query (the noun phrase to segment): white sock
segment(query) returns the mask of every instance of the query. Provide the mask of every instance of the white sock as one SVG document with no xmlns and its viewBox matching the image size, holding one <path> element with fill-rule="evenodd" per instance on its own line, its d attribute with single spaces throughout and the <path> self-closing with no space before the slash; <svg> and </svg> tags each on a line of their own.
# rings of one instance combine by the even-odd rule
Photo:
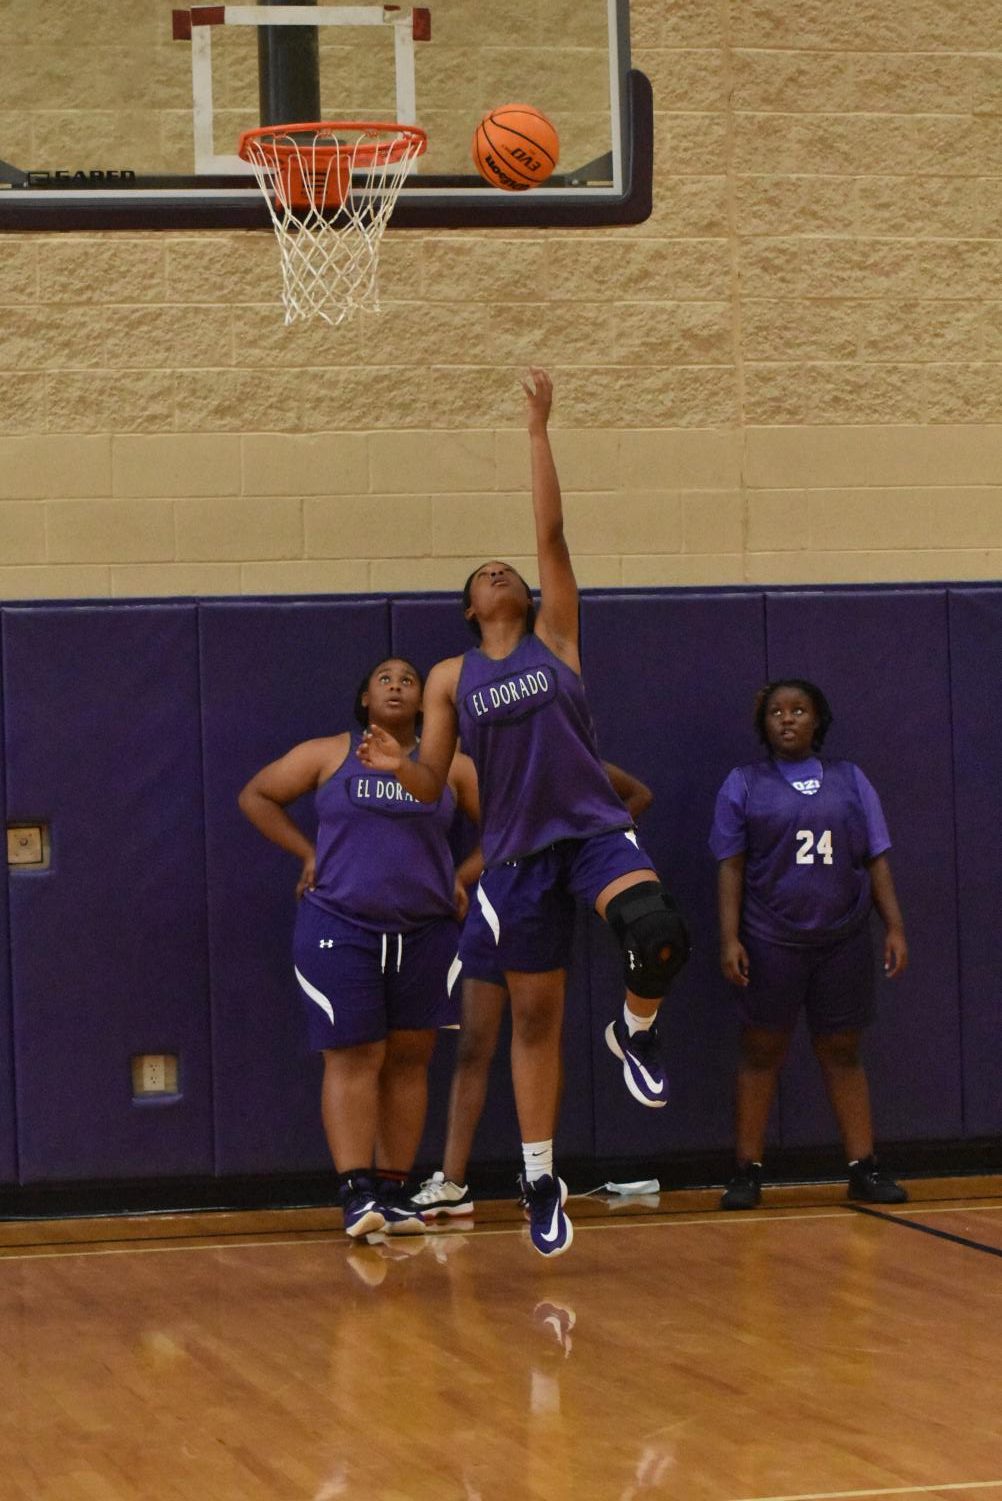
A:
<svg viewBox="0 0 1002 1501">
<path fill-rule="evenodd" d="M 526 1182 L 534 1183 L 544 1176 L 553 1176 L 553 1144 L 552 1139 L 540 1142 L 522 1143 Z"/>
<path fill-rule="evenodd" d="M 648 1031 L 655 1021 L 657 1013 L 647 1017 L 637 1015 L 630 1010 L 628 1001 L 624 1005 L 623 1016 L 630 1036 L 634 1035 L 637 1031 Z"/>
</svg>

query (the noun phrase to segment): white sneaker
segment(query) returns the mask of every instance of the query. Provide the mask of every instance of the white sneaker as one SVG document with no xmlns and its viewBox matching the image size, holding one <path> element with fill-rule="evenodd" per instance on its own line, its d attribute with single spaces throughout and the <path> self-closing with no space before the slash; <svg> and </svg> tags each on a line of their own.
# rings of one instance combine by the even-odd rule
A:
<svg viewBox="0 0 1002 1501">
<path fill-rule="evenodd" d="M 411 1202 L 425 1220 L 432 1220 L 441 1215 L 457 1216 L 474 1214 L 474 1205 L 468 1186 L 456 1184 L 446 1179 L 442 1171 L 436 1171 L 412 1197 Z"/>
</svg>

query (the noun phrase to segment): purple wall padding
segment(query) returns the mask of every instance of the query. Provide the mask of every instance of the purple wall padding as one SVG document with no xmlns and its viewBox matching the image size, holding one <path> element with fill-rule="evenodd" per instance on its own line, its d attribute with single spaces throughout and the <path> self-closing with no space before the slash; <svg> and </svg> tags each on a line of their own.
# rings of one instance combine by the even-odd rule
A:
<svg viewBox="0 0 1002 1501">
<path fill-rule="evenodd" d="M 1002 846 L 998 838 L 1000 788 L 1002 784 L 1002 745 L 998 725 L 998 666 L 1002 658 L 1002 589 L 952 590 L 949 597 L 954 762 L 956 769 L 955 810 L 958 877 L 962 1039 L 964 1066 L 964 1125 L 966 1136 L 998 1135 L 1002 1130 L 1002 974 L 999 967 L 997 938 L 1002 897 Z"/>
<path fill-rule="evenodd" d="M 4 858 L 0 883 L 0 1184 L 17 1182 L 17 1153 L 15 1120 L 12 1009 L 10 983 L 8 910 L 8 867 Z M 4 765 L 0 757 L 0 807 L 6 807 Z M 0 723 L 2 723 L 3 695 L 3 681 L 0 673 Z M 0 642 L 2 642 L 2 612 L 0 612 Z"/>
<path fill-rule="evenodd" d="M 8 819 L 48 820 L 53 834 L 51 869 L 10 879 L 10 932 L 20 1174 L 22 1182 L 195 1174 L 212 1170 L 210 1075 L 196 622 L 194 606 L 8 608 L 3 623 Z M 130 1058 L 143 1053 L 177 1053 L 181 1061 L 181 1098 L 152 1104 L 132 1101 Z"/>
<path fill-rule="evenodd" d="M 388 608 L 385 601 L 233 602 L 200 606 L 209 935 L 217 1172 L 222 1175 L 318 1170 L 330 1165 L 319 1114 L 320 1060 L 309 1052 L 291 956 L 298 865 L 294 858 L 265 840 L 241 815 L 235 799 L 249 776 L 302 740 L 349 730 L 358 681 L 388 651 Z M 313 829 L 312 800 L 306 797 L 289 810 L 310 833 Z"/>
<path fill-rule="evenodd" d="M 959 1137 L 963 1129 L 956 924 L 956 890 L 946 593 L 941 589 L 778 592 L 767 597 L 768 677 L 801 676 L 816 681 L 829 698 L 835 719 L 824 752 L 857 762 L 881 797 L 893 844 L 890 859 L 910 945 L 910 969 L 894 982 L 879 981 L 878 1019 L 868 1037 L 866 1053 L 877 1138 L 885 1141 Z M 783 1145 L 839 1141 L 816 1066 L 801 1036 L 780 1084 Z M 873 918 L 875 945 L 883 929 Z"/>
<path fill-rule="evenodd" d="M 587 596 L 582 605 L 583 667 L 602 755 L 648 783 L 656 800 L 639 825 L 640 839 L 691 924 L 694 954 L 666 1000 L 661 1024 L 672 1087 L 672 1104 L 655 1112 L 632 1101 L 622 1081 L 621 1066 L 605 1048 L 603 1030 L 623 1002 L 622 966 L 618 948 L 607 931 L 596 926 L 593 935 L 593 1016 L 595 1144 L 597 1156 L 647 1155 L 720 1146 L 730 1142 L 737 1025 L 733 997 L 719 970 L 716 913 L 716 867 L 706 847 L 715 795 L 729 768 L 744 757 L 751 701 L 765 669 L 764 607 L 759 595 L 696 594 Z"/>
<path fill-rule="evenodd" d="M 414 660 L 414 665 L 426 676 L 431 667 L 444 658 L 461 654 L 474 645 L 475 641 L 463 618 L 459 587 L 454 595 L 396 599 L 390 602 L 391 651 Z"/>
<path fill-rule="evenodd" d="M 329 1164 L 319 1118 L 319 1060 L 308 1054 L 290 956 L 296 861 L 262 839 L 240 815 L 235 796 L 252 772 L 302 739 L 348 728 L 358 679 L 388 651 L 413 657 L 422 669 L 469 646 L 457 597 L 8 607 L 1 612 L 5 755 L 0 781 L 8 821 L 47 820 L 53 829 L 52 869 L 10 873 L 0 905 L 0 1183 L 314 1171 Z M 891 857 L 913 956 L 905 979 L 880 986 L 880 1016 L 866 1046 L 879 1141 L 947 1140 L 1002 1130 L 1002 1048 L 993 942 L 1002 876 L 993 830 L 1001 765 L 990 672 L 1002 649 L 1002 587 L 589 594 L 581 603 L 585 674 L 602 754 L 648 781 L 657 796 L 640 836 L 693 925 L 694 957 L 668 999 L 663 1026 L 674 1094 L 668 1110 L 649 1112 L 630 1100 L 602 1034 L 622 999 L 621 958 L 604 925 L 582 913 L 569 985 L 559 1154 L 616 1161 L 729 1146 L 738 1026 L 733 994 L 718 972 L 714 863 L 706 844 L 714 797 L 728 769 L 761 753 L 750 725 L 754 692 L 767 675 L 813 676 L 831 697 L 837 719 L 825 750 L 858 761 L 880 792 L 895 845 Z M 836 1142 L 837 1134 L 802 1027 L 782 1082 L 777 1134 L 786 1147 Z M 473 1162 L 517 1164 L 518 1140 L 504 1030 Z M 134 1052 L 179 1052 L 182 1098 L 154 1105 L 132 1102 L 129 1061 Z M 455 1034 L 438 1045 L 421 1163 L 439 1165 Z M 313 814 L 307 798 L 292 811 L 309 827 Z"/>
</svg>

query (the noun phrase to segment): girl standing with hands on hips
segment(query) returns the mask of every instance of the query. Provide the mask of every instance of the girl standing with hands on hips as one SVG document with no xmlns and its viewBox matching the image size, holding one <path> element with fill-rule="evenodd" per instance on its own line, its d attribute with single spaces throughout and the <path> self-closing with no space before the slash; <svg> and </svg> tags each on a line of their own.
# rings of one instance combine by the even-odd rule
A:
<svg viewBox="0 0 1002 1501">
<path fill-rule="evenodd" d="M 448 766 L 437 798 L 420 804 L 395 778 L 362 772 L 355 751 L 363 738 L 357 730 L 302 742 L 257 773 L 239 794 L 240 809 L 263 835 L 302 861 L 293 949 L 295 973 L 303 998 L 311 1048 L 323 1053 L 322 1119 L 338 1177 L 345 1232 L 353 1239 L 381 1229 L 394 1234 L 422 1233 L 424 1225 L 404 1189 L 425 1123 L 428 1071 L 438 1028 L 459 1022 L 459 997 L 449 994 L 457 971 L 458 922 L 467 906 L 463 867 L 455 871 L 447 837 L 457 804 L 476 822 L 476 779 L 469 757 L 457 754 Z M 406 763 L 416 754 L 423 684 L 417 669 L 405 659 L 388 658 L 366 675 L 356 696 L 355 717 L 362 729 L 378 730 Z M 285 810 L 287 803 L 314 791 L 319 830 L 315 848 Z"/>
<path fill-rule="evenodd" d="M 394 774 L 416 798 L 432 801 L 440 796 L 459 738 L 476 765 L 481 807 L 481 842 L 485 868 L 475 897 L 491 931 L 512 1004 L 512 1072 L 524 1161 L 523 1179 L 533 1246 L 546 1257 L 562 1254 L 572 1244 L 573 1228 L 564 1208 L 566 1190 L 553 1165 L 565 984 L 576 899 L 594 907 L 622 944 L 627 989 L 624 1010 L 606 1029 L 607 1044 L 621 1064 L 627 1087 L 638 1103 L 655 1108 L 666 1104 L 667 1085 L 654 1019 L 669 983 L 689 955 L 686 927 L 631 827 L 631 819 L 602 768 L 584 692 L 579 652 L 578 591 L 564 533 L 561 496 L 548 433 L 553 388 L 547 373 L 535 367 L 523 387 L 526 397 L 540 593 L 538 612 L 524 579 L 507 563 L 491 560 L 473 572 L 463 591 L 464 615 L 479 644 L 464 655 L 440 662 L 428 676 L 422 744 L 417 760 L 406 760 L 390 735 L 374 725 L 357 753 L 365 764 Z"/>
<path fill-rule="evenodd" d="M 768 683 L 757 696 L 753 721 L 769 757 L 732 770 L 718 793 L 709 847 L 717 860 L 721 965 L 724 976 L 740 990 L 742 1017 L 741 1048 L 736 1097 L 736 1170 L 722 1197 L 722 1209 L 752 1209 L 760 1203 L 765 1132 L 778 1078 L 801 1009 L 805 1011 L 812 1041 L 847 1154 L 849 1198 L 870 1202 L 899 1204 L 908 1194 L 875 1162 L 868 1082 L 859 1054 L 862 1032 L 874 1016 L 875 990 L 869 915 L 875 906 L 884 926 L 884 971 L 889 979 L 901 975 L 908 961 L 906 938 L 887 857 L 890 841 L 878 796 L 860 769 L 851 762 L 819 758 L 833 715 L 820 687 L 793 677 Z"/>
</svg>

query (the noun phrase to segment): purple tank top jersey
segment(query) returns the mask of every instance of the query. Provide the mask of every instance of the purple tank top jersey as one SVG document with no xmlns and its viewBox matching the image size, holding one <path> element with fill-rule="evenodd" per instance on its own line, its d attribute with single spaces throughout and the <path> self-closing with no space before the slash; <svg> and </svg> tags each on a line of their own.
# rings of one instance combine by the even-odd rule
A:
<svg viewBox="0 0 1002 1501">
<path fill-rule="evenodd" d="M 771 758 L 737 769 L 746 786 L 744 819 L 746 857 L 742 924 L 750 934 L 777 942 L 810 945 L 827 943 L 849 934 L 865 922 L 871 906 L 871 890 L 866 861 L 882 851 L 872 849 L 870 827 L 852 762 L 824 760 L 820 790 L 808 797 L 792 786 Z"/>
<path fill-rule="evenodd" d="M 306 898 L 330 911 L 376 931 L 410 931 L 438 918 L 455 915 L 453 895 L 453 862 L 447 838 L 456 805 L 448 785 L 435 803 L 420 803 L 405 790 L 396 778 L 364 768 L 355 753 L 361 737 L 352 734 L 350 751 L 341 767 L 316 791 L 315 804 L 319 820 L 315 888 Z"/>
<path fill-rule="evenodd" d="M 487 867 L 524 857 L 565 839 L 582 839 L 601 832 L 632 827 L 630 818 L 611 786 L 601 764 L 581 678 L 533 634 L 527 634 L 507 657 L 495 661 L 478 648 L 465 653 L 456 694 L 461 743 L 476 765 L 480 788 L 482 849 Z"/>
</svg>

